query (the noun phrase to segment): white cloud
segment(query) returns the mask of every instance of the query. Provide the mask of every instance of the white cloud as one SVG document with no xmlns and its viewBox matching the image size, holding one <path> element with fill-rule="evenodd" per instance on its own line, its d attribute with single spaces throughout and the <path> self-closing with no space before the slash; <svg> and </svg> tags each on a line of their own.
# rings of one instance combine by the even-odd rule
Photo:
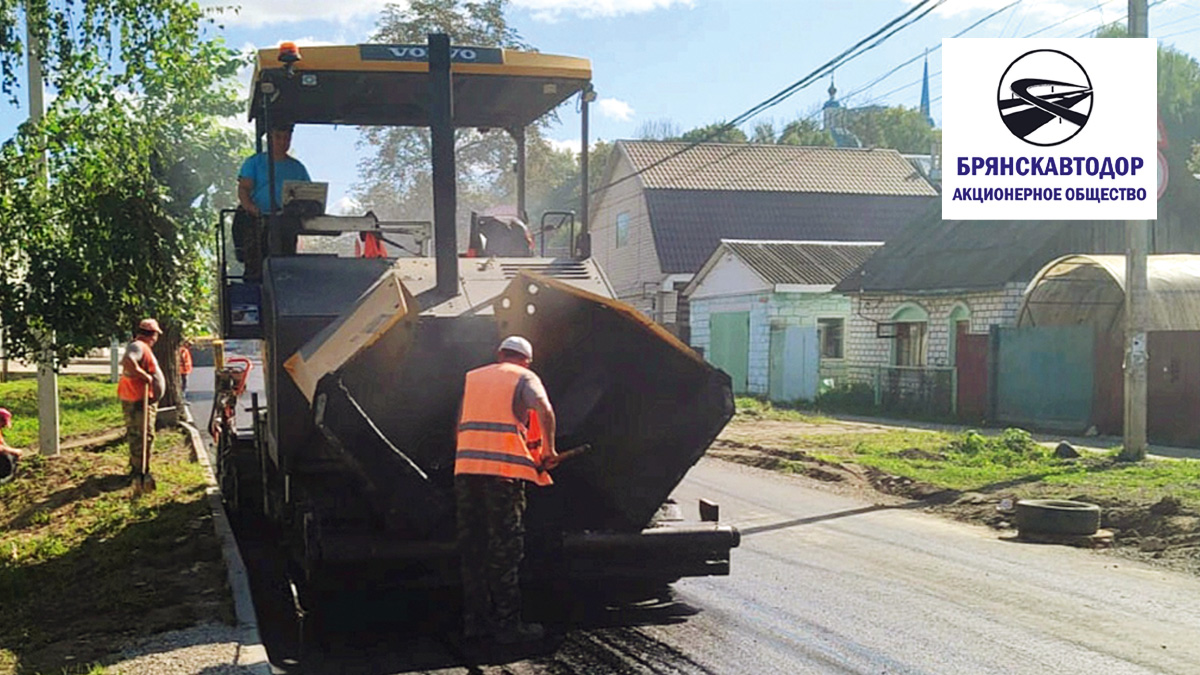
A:
<svg viewBox="0 0 1200 675">
<path fill-rule="evenodd" d="M 569 151 L 577 155 L 581 145 L 581 140 L 577 138 L 575 139 L 560 140 L 554 139 L 546 139 L 549 145 L 557 151 Z"/>
<path fill-rule="evenodd" d="M 596 104 L 601 114 L 610 119 L 621 121 L 627 121 L 631 120 L 634 114 L 634 109 L 627 103 L 621 100 L 613 98 L 600 98 Z"/>
<path fill-rule="evenodd" d="M 218 22 L 228 25 L 258 27 L 268 24 L 280 24 L 314 20 L 330 21 L 341 24 L 364 18 L 376 19 L 386 4 L 404 4 L 402 0 L 341 0 L 335 2 L 323 2 L 315 0 L 243 0 L 239 7 L 228 0 L 199 0 L 203 7 L 229 7 L 232 3 L 238 9 L 230 9 L 219 14 Z"/>
<path fill-rule="evenodd" d="M 329 210 L 332 213 L 339 215 L 362 215 L 362 206 L 358 201 L 349 196 L 343 196 L 335 202 Z"/>
<path fill-rule="evenodd" d="M 688 7 L 694 6 L 694 0 L 513 0 L 513 5 L 530 11 L 535 19 L 546 21 L 554 21 L 564 14 L 576 14 L 586 18 L 597 17 L 617 16 L 625 14 L 641 13 L 668 8 L 677 5 Z"/>
</svg>

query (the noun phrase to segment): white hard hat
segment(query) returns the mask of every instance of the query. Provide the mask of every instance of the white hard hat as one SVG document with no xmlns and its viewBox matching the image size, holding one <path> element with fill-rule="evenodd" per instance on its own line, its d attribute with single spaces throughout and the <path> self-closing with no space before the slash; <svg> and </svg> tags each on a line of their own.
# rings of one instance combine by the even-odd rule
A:
<svg viewBox="0 0 1200 675">
<path fill-rule="evenodd" d="M 518 336 L 508 336 L 499 344 L 499 350 L 511 351 L 524 356 L 532 362 L 533 357 L 533 349 L 531 343 L 525 338 Z"/>
</svg>

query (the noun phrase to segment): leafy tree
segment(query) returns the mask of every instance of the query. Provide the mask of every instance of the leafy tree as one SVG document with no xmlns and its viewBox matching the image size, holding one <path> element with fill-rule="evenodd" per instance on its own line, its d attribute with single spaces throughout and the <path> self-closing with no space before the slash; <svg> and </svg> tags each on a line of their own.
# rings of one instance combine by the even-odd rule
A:
<svg viewBox="0 0 1200 675">
<path fill-rule="evenodd" d="M 783 145 L 817 146 L 828 147 L 834 145 L 834 140 L 828 131 L 821 128 L 820 124 L 810 118 L 800 117 L 783 128 L 776 142 Z"/>
<path fill-rule="evenodd" d="M 751 143 L 766 144 L 775 144 L 777 137 L 777 132 L 773 120 L 767 120 L 756 123 L 749 138 Z"/>
<path fill-rule="evenodd" d="M 844 120 L 845 127 L 858 138 L 864 147 L 893 148 L 903 153 L 920 154 L 929 154 L 940 139 L 940 131 L 930 127 L 918 108 L 894 107 L 873 107 L 847 110 Z"/>
<path fill-rule="evenodd" d="M 1169 144 L 1165 153 L 1168 164 L 1169 178 L 1167 189 L 1160 201 L 1159 220 L 1169 217 L 1178 217 L 1183 224 L 1194 220 L 1194 214 L 1200 211 L 1200 181 L 1194 180 L 1191 175 L 1200 172 L 1200 65 L 1195 58 L 1173 47 L 1160 45 L 1157 54 L 1157 79 L 1158 113 L 1166 131 Z M 1122 38 L 1128 35 L 1127 26 L 1121 22 L 1099 28 L 1094 35 L 1098 38 Z"/>
<path fill-rule="evenodd" d="M 1200 207 L 1200 182 L 1192 178 L 1193 173 L 1200 173 L 1200 64 L 1193 58 L 1171 47 L 1160 46 L 1158 52 L 1158 111 L 1167 133 L 1169 144 L 1166 154 L 1170 177 L 1167 190 L 1160 203 L 1186 219 L 1192 219 Z"/>
<path fill-rule="evenodd" d="M 831 146 L 835 143 L 829 133 L 821 128 L 820 124 L 808 117 L 798 117 L 778 130 L 773 120 L 766 120 L 756 123 L 749 137 L 738 128 L 721 132 L 710 142 L 743 143 L 748 142 L 766 144 L 817 146 Z M 666 140 L 697 141 L 705 138 L 709 134 L 715 132 L 725 124 L 719 122 L 692 130 L 684 134 L 662 138 Z"/>
<path fill-rule="evenodd" d="M 572 153 L 570 167 L 563 167 L 564 173 L 547 195 L 544 202 L 547 209 L 568 210 L 577 210 L 580 205 L 580 164 Z M 605 169 L 612 154 L 613 144 L 597 140 L 588 151 L 588 192 L 592 194 L 593 201 L 595 201 L 595 192 L 604 182 Z"/>
<path fill-rule="evenodd" d="M 688 142 L 704 141 L 718 143 L 747 143 L 749 139 L 741 129 L 735 128 L 725 129 L 726 123 L 722 121 L 696 128 L 682 134 L 677 140 Z"/>
<path fill-rule="evenodd" d="M 360 181 L 354 187 L 354 196 L 361 204 L 387 218 L 430 219 L 432 212 L 431 142 L 428 128 L 363 128 L 359 146 L 372 149 L 374 154 L 359 163 Z M 428 33 L 441 32 L 450 35 L 452 43 L 531 50 L 504 16 L 509 0 L 485 0 L 478 2 L 459 0 L 415 0 L 404 5 L 387 5 L 370 40 L 385 43 L 426 43 Z M 516 202 L 515 143 L 505 130 L 456 130 L 458 198 L 460 215 L 506 202 Z M 527 173 L 527 198 L 530 209 L 537 206 L 553 192 L 572 153 L 555 150 L 543 136 L 544 121 L 526 129 Z"/>
<path fill-rule="evenodd" d="M 240 106 L 230 78 L 240 65 L 236 54 L 208 32 L 211 22 L 196 4 L 185 0 L 157 0 L 150 5 L 132 0 L 66 0 L 27 4 L 47 79 L 57 94 L 41 124 L 26 123 L 0 149 L 0 321 L 8 331 L 8 346 L 19 358 L 46 359 L 59 364 L 109 342 L 111 336 L 128 336 L 140 317 L 157 316 L 167 332 L 157 350 L 168 377 L 168 404 L 174 398 L 177 347 L 182 333 L 206 325 L 211 309 L 211 226 L 215 207 L 230 204 L 238 150 L 248 144 L 243 135 L 219 124 L 218 119 L 238 113 Z M 18 98 L 15 74 L 23 59 L 16 2 L 0 0 L 0 82 L 10 99 Z M 49 355 L 43 355 L 44 340 L 53 335 Z"/>
</svg>

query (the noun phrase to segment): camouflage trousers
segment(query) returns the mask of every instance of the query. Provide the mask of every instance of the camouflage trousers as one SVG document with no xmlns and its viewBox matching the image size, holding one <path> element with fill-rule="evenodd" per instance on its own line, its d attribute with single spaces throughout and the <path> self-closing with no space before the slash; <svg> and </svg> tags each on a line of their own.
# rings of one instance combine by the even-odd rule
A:
<svg viewBox="0 0 1200 675">
<path fill-rule="evenodd" d="M 155 437 L 155 426 L 157 411 L 157 403 L 149 402 L 148 410 L 143 411 L 142 401 L 121 401 L 130 455 L 130 473 L 139 475 L 145 471 L 142 465 L 143 455 L 142 439 L 144 427 L 143 422 L 143 412 L 148 416 L 148 428 L 149 432 L 147 442 L 152 448 Z"/>
<path fill-rule="evenodd" d="M 464 629 L 466 633 L 479 635 L 489 629 L 498 630 L 514 626 L 520 621 L 521 603 L 519 583 L 519 568 L 524 555 L 524 529 L 523 516 L 526 505 L 524 481 L 481 475 L 460 475 L 455 477 L 458 543 L 461 560 Z"/>
</svg>

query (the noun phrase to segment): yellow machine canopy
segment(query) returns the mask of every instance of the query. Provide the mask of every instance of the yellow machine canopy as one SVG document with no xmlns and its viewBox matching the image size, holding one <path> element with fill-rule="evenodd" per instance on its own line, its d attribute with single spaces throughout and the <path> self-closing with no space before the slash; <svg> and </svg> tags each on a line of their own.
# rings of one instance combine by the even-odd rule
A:
<svg viewBox="0 0 1200 675">
<path fill-rule="evenodd" d="M 280 48 L 262 49 L 257 54 L 250 111 L 251 120 L 260 116 L 265 84 L 272 85 L 278 96 L 270 94 L 270 117 L 302 124 L 334 124 L 394 126 L 430 126 L 428 45 L 365 44 L 349 46 L 303 47 L 289 74 L 280 60 Z M 588 86 L 591 76 L 590 62 L 586 59 L 493 48 L 452 46 L 453 122 L 456 127 L 523 128 Z"/>
</svg>

